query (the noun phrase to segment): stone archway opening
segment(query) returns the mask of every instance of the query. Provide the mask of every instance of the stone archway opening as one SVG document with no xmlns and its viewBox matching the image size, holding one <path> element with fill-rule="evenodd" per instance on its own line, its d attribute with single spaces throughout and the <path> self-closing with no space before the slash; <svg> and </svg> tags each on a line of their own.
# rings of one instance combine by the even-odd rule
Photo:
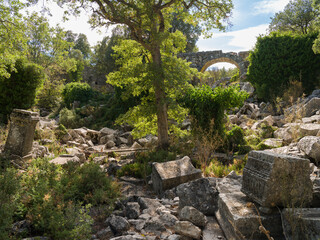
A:
<svg viewBox="0 0 320 240">
<path fill-rule="evenodd" d="M 238 68 L 240 72 L 241 69 L 238 63 L 235 61 L 229 58 L 224 57 L 220 57 L 222 58 L 213 59 L 205 63 L 201 70 L 202 74 L 203 73 L 209 68 L 215 64 L 220 63 L 228 63 L 233 65 L 237 68 Z"/>
<path fill-rule="evenodd" d="M 231 61 L 225 62 L 215 61 L 211 61 L 212 65 L 209 64 L 202 69 L 202 72 L 206 73 L 204 78 L 201 79 L 201 82 L 207 84 L 211 86 L 215 86 L 216 84 L 227 83 L 232 81 L 236 81 L 240 78 L 234 78 L 234 76 L 239 76 L 240 69 L 239 68 L 236 64 L 232 63 L 229 62 Z"/>
</svg>

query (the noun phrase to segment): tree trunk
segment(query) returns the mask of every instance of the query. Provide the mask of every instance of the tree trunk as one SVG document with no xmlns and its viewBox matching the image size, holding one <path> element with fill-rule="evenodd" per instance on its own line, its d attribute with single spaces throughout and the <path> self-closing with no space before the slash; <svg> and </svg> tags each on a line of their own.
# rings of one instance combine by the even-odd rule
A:
<svg viewBox="0 0 320 240">
<path fill-rule="evenodd" d="M 167 149 L 169 145 L 168 128 L 167 106 L 165 89 L 164 82 L 164 75 L 162 67 L 162 61 L 161 59 L 160 46 L 152 51 L 152 55 L 154 68 L 153 67 L 155 79 L 154 78 L 153 83 L 155 90 L 156 112 L 157 116 L 158 134 L 158 148 L 163 149 Z"/>
</svg>

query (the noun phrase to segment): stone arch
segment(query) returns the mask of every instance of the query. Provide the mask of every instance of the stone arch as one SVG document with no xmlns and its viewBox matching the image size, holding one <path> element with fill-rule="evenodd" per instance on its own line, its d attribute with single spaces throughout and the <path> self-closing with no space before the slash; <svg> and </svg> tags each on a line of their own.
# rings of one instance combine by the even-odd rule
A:
<svg viewBox="0 0 320 240">
<path fill-rule="evenodd" d="M 234 60 L 230 58 L 225 57 L 221 57 L 219 58 L 218 58 L 210 60 L 204 64 L 205 65 L 201 68 L 200 72 L 202 72 L 202 73 L 206 71 L 211 65 L 222 62 L 226 62 L 234 65 L 239 69 L 240 73 L 241 71 L 239 63 Z"/>
</svg>

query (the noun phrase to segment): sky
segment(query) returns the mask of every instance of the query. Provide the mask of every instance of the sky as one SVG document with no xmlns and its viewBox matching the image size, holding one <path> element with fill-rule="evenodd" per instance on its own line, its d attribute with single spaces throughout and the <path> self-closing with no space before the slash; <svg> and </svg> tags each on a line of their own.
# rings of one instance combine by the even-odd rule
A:
<svg viewBox="0 0 320 240">
<path fill-rule="evenodd" d="M 225 32 L 214 31 L 213 35 L 208 39 L 200 38 L 197 44 L 199 51 L 206 51 L 221 50 L 224 52 L 235 52 L 251 50 L 254 46 L 257 38 L 260 34 L 266 34 L 270 22 L 275 13 L 283 10 L 290 0 L 233 0 L 234 6 L 231 21 L 232 26 L 228 28 Z M 110 35 L 111 31 L 103 28 L 100 29 L 101 33 L 91 28 L 87 21 L 89 16 L 84 13 L 79 17 L 71 17 L 69 22 L 64 22 L 62 20 L 63 10 L 53 3 L 46 6 L 49 7 L 52 15 L 49 19 L 52 26 L 59 24 L 67 30 L 71 30 L 76 33 L 82 33 L 86 34 L 92 47 L 105 36 Z M 41 12 L 41 4 L 37 5 L 31 9 L 33 10 Z M 227 64 L 223 64 L 228 68 L 231 66 Z M 223 66 L 218 64 L 218 67 Z"/>
</svg>

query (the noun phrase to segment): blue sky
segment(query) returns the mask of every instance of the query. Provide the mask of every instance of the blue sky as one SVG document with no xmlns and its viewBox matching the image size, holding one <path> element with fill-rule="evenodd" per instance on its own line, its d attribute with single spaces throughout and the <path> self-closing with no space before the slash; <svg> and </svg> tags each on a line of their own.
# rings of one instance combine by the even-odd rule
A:
<svg viewBox="0 0 320 240">
<path fill-rule="evenodd" d="M 261 0 L 257 1 L 247 0 L 233 0 L 234 6 L 233 15 L 231 20 L 232 26 L 225 32 L 215 32 L 210 39 L 200 39 L 197 44 L 200 51 L 217 50 L 222 50 L 225 52 L 232 51 L 236 52 L 249 50 L 254 47 L 257 37 L 261 34 L 265 34 L 272 17 L 277 12 L 282 11 L 289 2 L 289 0 Z"/>
</svg>

